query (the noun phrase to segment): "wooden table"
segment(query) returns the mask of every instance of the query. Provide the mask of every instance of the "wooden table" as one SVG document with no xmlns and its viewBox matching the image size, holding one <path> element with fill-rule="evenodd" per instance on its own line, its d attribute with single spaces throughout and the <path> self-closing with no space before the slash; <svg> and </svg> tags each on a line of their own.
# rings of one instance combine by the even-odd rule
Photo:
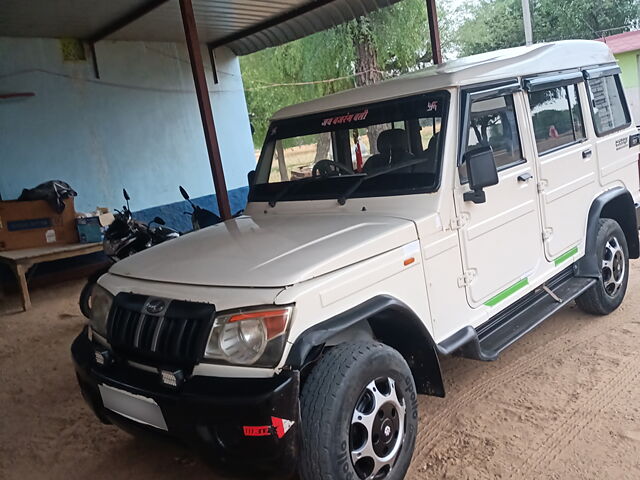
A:
<svg viewBox="0 0 640 480">
<path fill-rule="evenodd" d="M 5 251 L 0 251 L 0 263 L 5 263 L 12 269 L 18 281 L 21 293 L 23 309 L 26 311 L 31 307 L 30 295 L 28 290 L 27 273 L 32 266 L 41 263 L 89 254 L 102 251 L 102 243 L 88 243 L 84 244 L 76 244 L 58 245 L 36 248 Z"/>
</svg>

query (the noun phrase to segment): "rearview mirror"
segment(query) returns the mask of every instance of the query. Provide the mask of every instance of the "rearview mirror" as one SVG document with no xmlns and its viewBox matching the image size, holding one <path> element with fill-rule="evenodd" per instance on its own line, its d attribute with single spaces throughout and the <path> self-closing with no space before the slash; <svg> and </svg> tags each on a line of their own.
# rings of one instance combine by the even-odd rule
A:
<svg viewBox="0 0 640 480">
<path fill-rule="evenodd" d="M 470 192 L 464 192 L 463 197 L 464 201 L 471 201 L 477 204 L 486 202 L 486 196 L 483 188 L 490 186 L 495 185 L 499 182 L 497 169 L 491 146 L 487 146 L 474 149 L 465 153 L 463 159 L 467 169 L 467 176 L 471 190 Z"/>
<path fill-rule="evenodd" d="M 161 225 L 165 225 L 166 222 L 160 217 L 156 216 L 153 220 L 153 224 L 154 223 Z"/>
<path fill-rule="evenodd" d="M 129 201 L 130 199 L 130 197 L 126 189 L 123 188 L 123 195 L 126 201 Z"/>
<path fill-rule="evenodd" d="M 179 189 L 182 196 L 185 200 L 189 200 L 190 199 L 188 194 L 185 189 L 181 186 L 179 186 Z"/>
</svg>

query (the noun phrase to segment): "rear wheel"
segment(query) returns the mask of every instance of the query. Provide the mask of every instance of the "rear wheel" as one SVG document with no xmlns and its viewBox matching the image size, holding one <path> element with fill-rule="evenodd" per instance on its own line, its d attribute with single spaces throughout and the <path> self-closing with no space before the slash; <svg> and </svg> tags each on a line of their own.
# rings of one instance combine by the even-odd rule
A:
<svg viewBox="0 0 640 480">
<path fill-rule="evenodd" d="M 411 460 L 416 438 L 418 416 L 415 386 L 411 372 L 403 357 L 394 349 L 379 343 L 346 343 L 335 347 L 324 354 L 311 373 L 303 388 L 301 396 L 301 411 L 303 431 L 302 457 L 300 463 L 300 480 L 330 479 L 374 480 L 403 480 Z"/>
<path fill-rule="evenodd" d="M 600 219 L 596 242 L 596 249 L 597 261 L 601 271 L 601 277 L 596 284 L 576 299 L 577 305 L 586 312 L 601 315 L 607 315 L 619 307 L 623 300 L 626 292 L 629 273 L 629 258 L 626 238 L 620 226 L 614 219 Z"/>
</svg>

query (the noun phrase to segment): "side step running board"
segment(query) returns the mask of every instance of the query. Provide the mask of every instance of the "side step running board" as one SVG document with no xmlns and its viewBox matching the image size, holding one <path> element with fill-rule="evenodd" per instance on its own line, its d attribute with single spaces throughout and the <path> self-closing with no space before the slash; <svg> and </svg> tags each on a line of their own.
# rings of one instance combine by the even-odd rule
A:
<svg viewBox="0 0 640 480">
<path fill-rule="evenodd" d="M 595 284 L 597 279 L 574 277 L 571 269 L 567 269 L 545 284 L 495 316 L 478 328 L 466 327 L 445 340 L 438 345 L 439 352 L 443 354 L 455 354 L 468 358 L 486 361 L 496 360 L 500 352 L 508 347 Z"/>
</svg>

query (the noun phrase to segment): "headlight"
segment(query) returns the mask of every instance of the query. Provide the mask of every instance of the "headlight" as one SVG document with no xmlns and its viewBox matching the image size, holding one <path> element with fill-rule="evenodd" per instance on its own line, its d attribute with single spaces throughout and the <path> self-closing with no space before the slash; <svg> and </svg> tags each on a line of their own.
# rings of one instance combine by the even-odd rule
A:
<svg viewBox="0 0 640 480">
<path fill-rule="evenodd" d="M 211 331 L 205 352 L 205 358 L 212 359 L 235 365 L 248 365 L 270 367 L 275 366 L 280 359 L 286 342 L 286 332 L 292 312 L 292 306 L 278 309 L 244 311 L 217 316 Z"/>
<path fill-rule="evenodd" d="M 101 336 L 106 337 L 107 321 L 110 309 L 113 301 L 113 297 L 110 293 L 97 284 L 95 284 L 91 296 L 91 318 L 89 321 L 89 326 Z"/>
</svg>

